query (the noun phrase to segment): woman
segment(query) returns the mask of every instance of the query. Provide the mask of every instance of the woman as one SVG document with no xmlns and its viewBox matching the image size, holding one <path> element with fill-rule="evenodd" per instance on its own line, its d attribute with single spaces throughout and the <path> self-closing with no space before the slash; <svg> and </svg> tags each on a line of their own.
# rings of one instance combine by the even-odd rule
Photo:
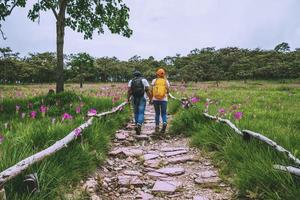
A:
<svg viewBox="0 0 300 200">
<path fill-rule="evenodd" d="M 161 68 L 156 71 L 156 74 L 157 78 L 152 81 L 152 102 L 154 106 L 155 110 L 155 124 L 156 122 L 155 132 L 159 132 L 160 116 L 161 116 L 163 124 L 162 126 L 161 133 L 164 133 L 166 129 L 167 125 L 167 105 L 169 90 L 170 84 L 168 80 L 166 78 L 166 74 L 164 69 Z"/>
</svg>

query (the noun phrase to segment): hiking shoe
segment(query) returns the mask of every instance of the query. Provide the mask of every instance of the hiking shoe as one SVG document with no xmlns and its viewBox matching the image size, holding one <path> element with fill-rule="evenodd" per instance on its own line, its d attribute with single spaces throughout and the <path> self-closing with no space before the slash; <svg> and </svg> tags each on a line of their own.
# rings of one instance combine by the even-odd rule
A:
<svg viewBox="0 0 300 200">
<path fill-rule="evenodd" d="M 141 134 L 141 126 L 142 125 L 138 124 L 137 125 L 135 128 L 136 134 L 139 135 Z"/>
<path fill-rule="evenodd" d="M 161 128 L 161 133 L 165 133 L 167 127 L 167 123 L 164 123 L 162 129 Z"/>
<path fill-rule="evenodd" d="M 155 132 L 158 133 L 159 132 L 159 128 L 158 124 L 155 128 Z"/>
</svg>

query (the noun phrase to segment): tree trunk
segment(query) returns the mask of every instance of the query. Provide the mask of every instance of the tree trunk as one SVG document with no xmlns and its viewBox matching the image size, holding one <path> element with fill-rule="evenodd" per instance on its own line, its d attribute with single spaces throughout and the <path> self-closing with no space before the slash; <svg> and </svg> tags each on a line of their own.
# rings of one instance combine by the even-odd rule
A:
<svg viewBox="0 0 300 200">
<path fill-rule="evenodd" d="M 80 82 L 80 88 L 83 88 L 83 79 L 81 77 Z"/>
<path fill-rule="evenodd" d="M 64 43 L 65 23 L 65 13 L 68 0 L 62 0 L 60 3 L 60 10 L 57 17 L 56 28 L 56 32 L 57 36 L 56 40 L 57 50 L 57 57 L 56 82 L 56 92 L 59 93 L 64 91 L 64 78 L 63 74 L 64 64 L 64 57 L 63 53 Z"/>
</svg>

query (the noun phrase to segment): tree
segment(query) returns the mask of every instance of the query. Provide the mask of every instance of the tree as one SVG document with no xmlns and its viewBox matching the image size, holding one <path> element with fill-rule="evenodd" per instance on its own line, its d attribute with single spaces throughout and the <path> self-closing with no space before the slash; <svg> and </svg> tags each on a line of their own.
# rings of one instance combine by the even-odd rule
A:
<svg viewBox="0 0 300 200">
<path fill-rule="evenodd" d="M 18 58 L 19 53 L 16 53 L 12 51 L 10 47 L 6 47 L 4 48 L 0 48 L 0 82 L 6 83 L 16 81 L 17 79 L 17 73 L 21 70 L 18 70 L 19 67 L 18 62 L 19 56 Z"/>
<path fill-rule="evenodd" d="M 28 16 L 33 22 L 40 18 L 40 11 L 47 11 L 51 10 L 56 20 L 56 44 L 57 48 L 56 89 L 57 92 L 62 92 L 64 89 L 64 78 L 63 74 L 64 68 L 64 56 L 63 51 L 64 43 L 65 27 L 69 27 L 73 30 L 84 34 L 84 39 L 91 39 L 95 30 L 99 34 L 104 33 L 104 25 L 114 34 L 121 34 L 126 37 L 130 37 L 132 30 L 128 27 L 129 9 L 121 0 L 44 0 L 38 0 L 29 11 Z M 7 16 L 9 16 L 15 7 L 25 7 L 28 0 L 6 0 L 0 3 L 0 22 L 5 20 Z M 1 26 L 0 27 L 1 34 L 2 33 Z"/>
<path fill-rule="evenodd" d="M 286 52 L 290 51 L 290 47 L 288 43 L 284 42 L 283 42 L 279 44 L 274 48 L 275 51 L 280 52 Z"/>
<path fill-rule="evenodd" d="M 57 63 L 55 53 L 51 52 L 43 52 L 45 53 L 41 53 L 29 54 L 29 57 L 25 58 L 25 62 L 28 64 L 25 70 L 26 71 L 30 73 L 29 78 L 35 82 L 42 83 L 49 82 L 47 83 L 54 82 L 55 80 L 55 67 Z"/>
<path fill-rule="evenodd" d="M 84 53 L 79 53 L 76 55 L 71 55 L 71 60 L 69 64 L 71 67 L 72 75 L 73 75 L 75 80 L 79 80 L 81 89 L 83 87 L 83 83 L 85 80 L 86 79 L 93 76 L 94 72 L 94 58 L 89 55 L 90 54 Z"/>
<path fill-rule="evenodd" d="M 99 81 L 106 82 L 110 80 L 115 72 L 112 70 L 115 64 L 119 62 L 119 60 L 115 57 L 111 58 L 107 57 L 101 57 L 103 58 L 97 58 L 95 61 L 96 74 L 98 80 L 99 79 L 101 80 Z"/>
</svg>

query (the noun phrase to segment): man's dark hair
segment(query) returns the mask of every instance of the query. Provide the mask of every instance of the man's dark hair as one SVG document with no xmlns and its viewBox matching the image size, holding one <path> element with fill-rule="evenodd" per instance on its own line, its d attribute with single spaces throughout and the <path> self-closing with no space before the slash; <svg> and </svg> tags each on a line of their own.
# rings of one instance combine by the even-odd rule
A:
<svg viewBox="0 0 300 200">
<path fill-rule="evenodd" d="M 133 76 L 136 77 L 141 77 L 142 75 L 142 73 L 140 71 L 136 70 L 133 72 Z"/>
</svg>

